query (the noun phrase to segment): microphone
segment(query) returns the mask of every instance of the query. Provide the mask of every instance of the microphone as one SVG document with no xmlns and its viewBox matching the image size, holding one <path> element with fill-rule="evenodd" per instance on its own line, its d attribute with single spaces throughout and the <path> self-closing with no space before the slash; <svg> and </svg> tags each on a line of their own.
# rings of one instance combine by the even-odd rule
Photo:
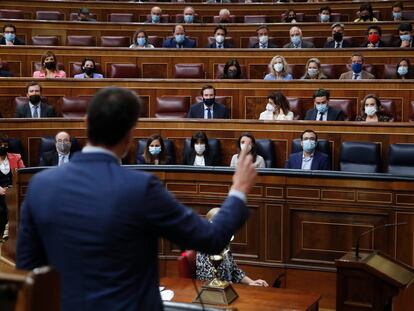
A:
<svg viewBox="0 0 414 311">
<path fill-rule="evenodd" d="M 378 229 L 389 227 L 393 227 L 402 225 L 406 225 L 409 223 L 405 222 L 400 222 L 402 223 L 391 223 L 380 225 L 376 227 L 370 229 L 360 234 L 357 240 L 355 248 L 355 258 L 357 259 L 361 258 L 359 255 L 360 242 L 361 238 L 368 234 L 369 233 L 376 231 Z"/>
</svg>

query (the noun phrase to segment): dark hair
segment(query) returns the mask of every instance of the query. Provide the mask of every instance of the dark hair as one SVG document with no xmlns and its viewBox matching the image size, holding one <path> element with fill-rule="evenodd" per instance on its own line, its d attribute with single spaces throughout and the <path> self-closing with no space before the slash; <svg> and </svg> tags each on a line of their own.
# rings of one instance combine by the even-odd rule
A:
<svg viewBox="0 0 414 311">
<path fill-rule="evenodd" d="M 357 56 L 362 58 L 362 61 L 364 61 L 364 57 L 362 53 L 360 52 L 354 52 L 353 54 L 352 52 L 351 58 L 352 60 L 352 57 Z"/>
<path fill-rule="evenodd" d="M 154 163 L 157 158 L 160 164 L 166 164 L 166 151 L 164 142 L 162 138 L 159 134 L 154 134 L 147 138 L 146 144 L 143 155 L 144 157 L 145 163 L 149 164 L 153 164 Z M 154 156 L 149 152 L 149 148 L 150 144 L 155 140 L 156 140 L 160 141 L 161 151 L 158 155 Z"/>
<path fill-rule="evenodd" d="M 235 66 L 237 69 L 237 75 L 234 77 L 231 78 L 236 79 L 240 79 L 242 75 L 241 70 L 241 68 L 239 62 L 238 63 L 237 59 L 231 59 L 229 60 L 228 60 L 224 67 L 222 78 L 224 79 L 228 79 L 228 71 L 231 66 Z"/>
<path fill-rule="evenodd" d="M 380 26 L 374 25 L 370 25 L 367 29 L 367 35 L 371 29 L 377 30 L 380 36 L 382 35 L 382 31 Z"/>
<path fill-rule="evenodd" d="M 204 131 L 197 131 L 199 132 L 194 133 L 191 139 L 190 145 L 193 153 L 194 152 L 195 152 L 194 146 L 198 141 L 199 140 L 203 141 L 205 144 L 205 154 L 208 153 L 208 138 Z"/>
<path fill-rule="evenodd" d="M 381 114 L 382 112 L 382 106 L 381 102 L 379 98 L 376 94 L 367 94 L 362 101 L 361 109 L 363 116 L 365 113 L 365 103 L 367 99 L 373 98 L 375 101 L 377 108 L 377 114 Z"/>
<path fill-rule="evenodd" d="M 133 44 L 136 44 L 137 41 L 137 37 L 139 33 L 144 33 L 146 40 L 147 43 L 148 41 L 148 36 L 145 30 L 141 29 L 140 29 L 136 31 L 133 36 Z"/>
<path fill-rule="evenodd" d="M 315 136 L 315 141 L 318 141 L 318 137 L 316 132 L 310 129 L 306 129 L 302 132 L 301 137 L 301 141 L 303 141 L 303 137 L 305 133 L 313 133 Z"/>
<path fill-rule="evenodd" d="M 257 32 L 262 29 L 265 29 L 269 31 L 269 27 L 267 25 L 263 24 L 261 25 L 256 28 L 256 32 Z"/>
<path fill-rule="evenodd" d="M 56 58 L 55 54 L 51 51 L 47 51 L 46 53 L 42 55 L 41 60 L 41 64 L 43 69 L 44 67 L 44 63 L 45 59 L 49 57 L 53 57 L 55 62 L 57 63 L 57 58 Z M 57 65 L 56 63 L 56 67 L 55 70 L 57 70 Z"/>
<path fill-rule="evenodd" d="M 8 28 L 13 28 L 14 30 L 14 32 L 16 32 L 16 28 L 13 24 L 9 23 L 7 25 L 6 23 L 3 27 L 3 32 L 5 32 L 5 29 Z"/>
<path fill-rule="evenodd" d="M 38 85 L 40 89 L 41 92 L 42 88 L 40 84 L 38 83 L 40 82 L 35 81 L 31 81 L 27 83 L 26 86 L 26 93 L 28 93 L 28 91 L 29 87 Z"/>
<path fill-rule="evenodd" d="M 409 23 L 401 23 L 398 28 L 399 31 L 407 31 L 412 32 L 412 25 Z"/>
<path fill-rule="evenodd" d="M 240 148 L 240 144 L 241 140 L 243 137 L 247 137 L 251 139 L 252 143 L 252 147 L 249 153 L 250 154 L 252 155 L 253 159 L 253 163 L 257 162 L 256 161 L 257 155 L 257 148 L 256 141 L 253 135 L 247 132 L 241 134 L 237 142 L 238 150 L 239 150 L 238 154 L 240 154 L 241 149 Z"/>
<path fill-rule="evenodd" d="M 289 113 L 290 109 L 290 105 L 288 100 L 284 94 L 281 92 L 279 91 L 271 93 L 267 98 L 270 99 L 272 99 L 274 103 L 275 104 L 279 106 L 285 115 L 286 115 Z"/>
<path fill-rule="evenodd" d="M 369 13 L 369 20 L 373 20 L 373 16 L 374 17 L 372 5 L 368 2 L 366 2 L 360 5 L 360 7 L 359 12 L 366 11 L 370 12 Z"/>
<path fill-rule="evenodd" d="M 328 100 L 329 100 L 330 96 L 330 91 L 325 89 L 319 89 L 315 91 L 313 95 L 313 99 L 315 99 L 317 97 L 325 97 L 325 95 Z"/>
<path fill-rule="evenodd" d="M 291 9 L 288 9 L 288 11 L 287 9 L 283 15 L 282 22 L 286 22 L 289 17 L 289 13 L 292 12 L 294 13 L 294 17 L 296 20 L 296 14 L 295 10 Z"/>
<path fill-rule="evenodd" d="M 323 6 L 321 7 L 319 12 L 321 13 L 325 10 L 327 10 L 329 13 L 330 15 L 332 11 L 330 7 L 328 6 Z"/>
<path fill-rule="evenodd" d="M 100 89 L 92 99 L 87 110 L 87 130 L 88 138 L 92 144 L 100 144 L 106 146 L 113 146 L 119 143 L 136 124 L 140 114 L 141 102 L 135 93 L 127 89 L 112 87 Z"/>
<path fill-rule="evenodd" d="M 208 89 L 212 89 L 214 90 L 214 94 L 216 93 L 215 88 L 211 85 L 204 85 L 201 89 L 200 95 L 201 93 L 202 97 L 203 95 L 204 90 Z"/>
<path fill-rule="evenodd" d="M 92 62 L 95 69 L 96 69 L 96 64 L 94 60 L 95 59 L 89 58 L 84 58 L 82 62 L 82 68 L 84 67 L 86 62 L 89 61 L 91 61 Z"/>
<path fill-rule="evenodd" d="M 4 143 L 8 143 L 9 142 L 9 138 L 7 134 L 1 133 L 0 136 L 0 144 Z"/>
<path fill-rule="evenodd" d="M 401 8 L 401 9 L 405 8 L 403 7 L 403 3 L 399 1 L 395 2 L 394 2 L 392 6 L 392 8 L 397 7 Z"/>
<path fill-rule="evenodd" d="M 222 25 L 217 25 L 214 30 L 214 34 L 215 34 L 217 30 L 222 29 L 220 30 L 224 30 L 225 36 L 227 35 L 227 31 L 226 27 L 225 27 Z"/>
<path fill-rule="evenodd" d="M 408 71 L 406 75 L 405 76 L 406 78 L 411 76 L 411 67 L 410 60 L 407 58 L 402 58 L 402 60 L 401 58 L 397 64 L 396 69 L 396 75 L 399 80 L 402 76 L 400 76 L 398 72 L 398 68 L 400 64 L 402 61 L 406 61 L 408 66 Z"/>
</svg>

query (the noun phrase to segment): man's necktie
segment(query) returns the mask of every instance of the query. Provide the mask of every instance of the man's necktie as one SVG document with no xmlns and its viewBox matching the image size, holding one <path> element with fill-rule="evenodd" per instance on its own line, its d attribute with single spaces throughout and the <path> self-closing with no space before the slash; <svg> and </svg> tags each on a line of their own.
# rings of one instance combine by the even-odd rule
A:
<svg viewBox="0 0 414 311">
<path fill-rule="evenodd" d="M 338 42 L 335 43 L 335 48 L 340 48 L 340 43 Z"/>
<path fill-rule="evenodd" d="M 359 73 L 354 73 L 353 78 L 355 80 L 357 80 L 360 75 Z"/>
<path fill-rule="evenodd" d="M 218 48 L 221 48 L 219 49 L 223 48 L 223 44 L 218 44 Z"/>
<path fill-rule="evenodd" d="M 39 116 L 38 110 L 38 106 L 36 105 L 33 106 L 34 111 L 33 112 L 33 116 L 31 117 L 35 118 L 38 118 Z"/>
<path fill-rule="evenodd" d="M 319 121 L 323 121 L 323 119 L 324 113 L 320 113 Z"/>
<path fill-rule="evenodd" d="M 207 118 L 210 119 L 212 118 L 211 109 L 212 108 L 207 108 Z"/>
<path fill-rule="evenodd" d="M 59 155 L 59 161 L 58 166 L 60 166 L 64 164 L 65 162 L 65 155 Z"/>
</svg>

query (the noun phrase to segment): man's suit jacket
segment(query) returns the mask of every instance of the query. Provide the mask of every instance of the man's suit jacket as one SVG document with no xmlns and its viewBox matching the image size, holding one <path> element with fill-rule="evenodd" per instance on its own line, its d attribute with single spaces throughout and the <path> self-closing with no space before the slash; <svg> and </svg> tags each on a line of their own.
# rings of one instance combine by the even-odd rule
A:
<svg viewBox="0 0 414 311">
<path fill-rule="evenodd" d="M 221 165 L 221 163 L 219 155 L 206 152 L 208 153 L 204 153 L 204 156 L 205 166 L 217 166 Z M 195 152 L 191 152 L 191 153 L 185 155 L 183 164 L 186 165 L 194 165 L 196 154 Z"/>
<path fill-rule="evenodd" d="M 228 110 L 226 106 L 222 104 L 218 103 L 214 103 L 213 108 L 213 118 L 216 119 L 228 119 L 229 117 Z M 204 118 L 204 104 L 202 101 L 191 106 L 187 116 L 187 118 Z"/>
<path fill-rule="evenodd" d="M 155 176 L 135 170 L 126 169 L 120 166 L 118 160 L 111 155 L 103 153 L 86 153 L 78 152 L 68 164 L 40 172 L 32 178 L 21 212 L 17 249 L 16 268 L 29 270 L 44 265 L 50 265 L 56 268 L 59 273 L 61 285 L 61 311 L 87 310 L 162 310 L 159 287 L 158 239 L 161 237 L 169 239 L 184 249 L 193 249 L 212 254 L 222 251 L 229 242 L 232 235 L 246 220 L 248 211 L 243 201 L 235 196 L 229 196 L 214 219 L 214 223 L 210 223 L 180 203 L 169 193 Z"/>
<path fill-rule="evenodd" d="M 331 170 L 331 167 L 328 155 L 325 155 L 327 154 L 321 152 L 315 151 L 313 157 L 312 163 L 311 166 L 311 170 Z M 292 169 L 301 169 L 302 167 L 303 151 L 291 154 L 290 154 L 287 162 L 285 168 Z"/>
<path fill-rule="evenodd" d="M 344 116 L 341 110 L 338 110 L 334 108 L 328 106 L 327 117 L 327 121 L 344 121 Z M 314 108 L 307 111 L 304 120 L 316 120 L 317 114 L 318 112 L 316 108 Z"/>
<path fill-rule="evenodd" d="M 43 153 L 39 162 L 39 166 L 57 166 L 59 162 L 59 157 L 58 153 L 55 148 L 54 150 L 53 150 Z M 69 157 L 69 161 L 72 157 L 74 152 L 70 152 Z"/>
<path fill-rule="evenodd" d="M 387 47 L 389 46 L 385 44 L 384 41 L 380 40 L 378 46 L 379 47 Z M 368 47 L 368 44 L 371 43 L 367 40 L 365 40 L 361 45 L 361 47 Z"/>
<path fill-rule="evenodd" d="M 15 117 L 18 118 L 32 118 L 31 109 L 30 110 L 30 106 L 27 102 L 27 104 L 21 106 L 16 109 L 15 113 Z M 56 117 L 55 111 L 54 111 L 53 107 L 43 102 L 41 102 L 40 107 L 40 116 L 41 118 L 50 117 Z"/>
<path fill-rule="evenodd" d="M 175 48 L 177 47 L 177 43 L 174 38 L 166 38 L 163 43 L 162 47 L 167 48 Z M 190 39 L 186 37 L 181 45 L 182 45 L 183 48 L 196 48 L 196 44 L 195 40 Z"/>
<path fill-rule="evenodd" d="M 226 48 L 235 48 L 234 44 L 232 44 L 232 43 L 228 41 L 224 41 L 223 47 Z M 214 42 L 212 43 L 207 45 L 207 48 L 216 48 L 216 42 Z"/>
<path fill-rule="evenodd" d="M 268 47 L 266 48 L 277 48 L 279 47 L 275 44 L 270 42 L 268 42 Z M 256 43 L 250 46 L 250 48 L 259 48 L 260 46 L 259 42 L 256 42 Z"/>
<path fill-rule="evenodd" d="M 368 72 L 364 70 L 362 70 L 360 74 L 361 74 L 361 79 L 375 79 L 375 76 Z M 353 71 L 347 71 L 349 72 L 342 73 L 339 79 L 341 80 L 346 79 L 347 79 L 351 80 L 353 76 Z"/>
<path fill-rule="evenodd" d="M 335 48 L 335 40 L 330 40 L 325 43 L 324 48 Z M 351 46 L 349 42 L 350 41 L 344 40 L 342 42 L 342 48 L 350 48 Z"/>
<path fill-rule="evenodd" d="M 14 45 L 25 45 L 25 42 L 22 40 L 16 37 L 14 41 Z M 1 37 L 3 38 L 0 38 L 0 45 L 6 45 L 6 42 L 5 37 Z"/>
<path fill-rule="evenodd" d="M 315 47 L 313 43 L 305 40 L 302 40 L 301 47 L 302 48 L 313 48 Z M 282 47 L 285 48 L 294 48 L 294 46 L 292 42 L 286 44 Z"/>
</svg>

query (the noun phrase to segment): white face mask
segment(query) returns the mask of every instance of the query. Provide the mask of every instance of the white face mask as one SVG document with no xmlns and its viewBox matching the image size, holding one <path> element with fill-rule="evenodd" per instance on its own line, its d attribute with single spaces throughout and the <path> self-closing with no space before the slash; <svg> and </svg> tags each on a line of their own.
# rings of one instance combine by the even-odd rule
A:
<svg viewBox="0 0 414 311">
<path fill-rule="evenodd" d="M 267 103 L 266 108 L 267 111 L 272 112 L 274 111 L 274 107 L 271 103 Z"/>
<path fill-rule="evenodd" d="M 198 155 L 202 155 L 205 151 L 205 144 L 194 144 L 194 148 L 196 152 Z"/>
<path fill-rule="evenodd" d="M 268 40 L 268 36 L 262 35 L 264 36 L 260 36 L 259 39 L 260 44 L 267 44 Z"/>
<path fill-rule="evenodd" d="M 250 151 L 252 148 L 253 147 L 249 144 L 244 143 L 246 144 L 241 144 L 240 147 L 241 150 L 248 152 L 250 152 Z"/>
<path fill-rule="evenodd" d="M 274 70 L 279 73 L 280 72 L 282 71 L 284 67 L 282 63 L 277 63 L 273 65 Z"/>
<path fill-rule="evenodd" d="M 225 37 L 221 35 L 217 35 L 215 38 L 216 42 L 220 44 L 223 43 L 225 38 L 223 38 Z"/>
<path fill-rule="evenodd" d="M 365 113 L 369 116 L 374 116 L 377 111 L 377 110 L 375 106 L 366 106 L 364 110 L 365 110 Z"/>
<path fill-rule="evenodd" d="M 313 78 L 314 77 L 316 77 L 318 73 L 318 69 L 314 68 L 308 68 L 308 72 L 309 76 Z"/>
</svg>

